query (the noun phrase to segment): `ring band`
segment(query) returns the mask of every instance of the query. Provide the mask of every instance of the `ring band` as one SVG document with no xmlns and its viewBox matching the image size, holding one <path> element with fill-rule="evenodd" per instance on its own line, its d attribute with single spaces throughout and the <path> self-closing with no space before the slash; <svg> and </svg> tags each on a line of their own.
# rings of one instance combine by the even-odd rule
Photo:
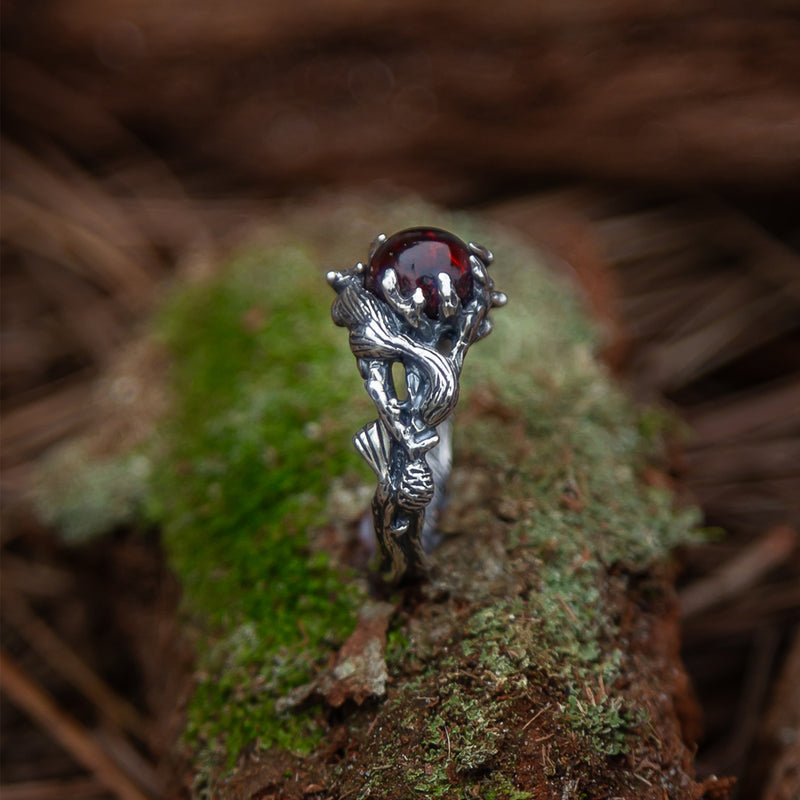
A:
<svg viewBox="0 0 800 800">
<path fill-rule="evenodd" d="M 460 374 L 469 345 L 491 332 L 488 310 L 506 304 L 506 295 L 495 291 L 487 270 L 492 260 L 492 252 L 474 243 L 466 244 L 452 234 L 436 228 L 409 228 L 391 236 L 379 235 L 371 246 L 367 264 L 359 263 L 349 271 L 330 271 L 326 278 L 337 294 L 331 309 L 334 324 L 348 328 L 350 345 L 367 390 L 376 407 L 379 417 L 365 426 L 354 436 L 355 446 L 379 478 L 372 504 L 373 524 L 382 556 L 381 570 L 388 581 L 397 582 L 425 575 L 426 554 L 436 545 L 435 513 L 442 503 L 451 461 L 451 427 L 449 418 L 458 400 Z M 393 368 L 398 361 L 405 369 L 405 392 L 394 383 Z"/>
</svg>

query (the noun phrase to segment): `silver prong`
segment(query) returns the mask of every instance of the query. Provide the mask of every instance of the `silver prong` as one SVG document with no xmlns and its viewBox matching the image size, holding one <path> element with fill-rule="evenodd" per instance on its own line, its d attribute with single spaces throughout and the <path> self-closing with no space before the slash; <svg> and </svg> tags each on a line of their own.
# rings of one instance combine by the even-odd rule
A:
<svg viewBox="0 0 800 800">
<path fill-rule="evenodd" d="M 442 314 L 446 319 L 452 317 L 458 310 L 460 302 L 451 278 L 447 273 L 441 272 L 438 275 L 438 281 L 440 289 L 441 305 Z"/>
<path fill-rule="evenodd" d="M 369 260 L 371 260 L 378 248 L 386 241 L 387 237 L 385 234 L 381 233 L 373 240 L 370 246 L 369 251 Z"/>
<path fill-rule="evenodd" d="M 363 274 L 366 268 L 363 262 L 359 262 L 354 266 L 353 271 L 357 274 Z"/>
<path fill-rule="evenodd" d="M 392 268 L 388 268 L 384 274 L 381 283 L 386 301 L 415 328 L 419 326 L 421 312 L 425 302 L 424 296 L 419 286 L 410 297 L 404 297 L 399 290 L 396 271 Z"/>
<path fill-rule="evenodd" d="M 489 281 L 489 277 L 485 265 L 481 259 L 475 255 L 470 255 L 470 262 L 472 274 L 475 280 L 482 285 L 486 285 Z"/>
<path fill-rule="evenodd" d="M 471 252 L 480 258 L 484 265 L 488 267 L 492 262 L 494 258 L 493 253 L 487 248 L 475 242 L 469 242 L 468 247 Z"/>
</svg>

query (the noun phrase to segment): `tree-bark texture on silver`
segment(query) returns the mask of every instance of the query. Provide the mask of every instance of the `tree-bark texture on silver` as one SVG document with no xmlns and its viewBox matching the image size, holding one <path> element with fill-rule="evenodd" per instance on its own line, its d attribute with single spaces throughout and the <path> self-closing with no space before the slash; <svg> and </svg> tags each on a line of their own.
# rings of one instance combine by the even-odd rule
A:
<svg viewBox="0 0 800 800">
<path fill-rule="evenodd" d="M 472 242 L 468 246 L 473 288 L 470 297 L 463 301 L 457 295 L 448 274 L 440 273 L 436 278 L 440 301 L 437 320 L 421 312 L 425 301 L 419 288 L 407 297 L 400 290 L 394 268 L 386 271 L 381 280 L 385 301 L 365 288 L 365 267 L 362 262 L 347 271 L 330 271 L 326 278 L 337 294 L 332 306 L 333 322 L 350 330 L 350 345 L 366 388 L 377 409 L 378 418 L 364 426 L 354 437 L 355 446 L 376 474 L 379 483 L 372 502 L 373 523 L 382 558 L 382 571 L 387 581 L 398 582 L 424 575 L 426 555 L 437 543 L 433 517 L 441 504 L 451 459 L 450 417 L 458 400 L 460 374 L 469 345 L 491 332 L 489 309 L 506 304 L 506 295 L 495 291 L 487 270 L 493 255 L 485 248 Z M 405 373 L 405 390 L 395 385 L 393 366 L 400 361 Z M 369 254 L 386 239 L 378 236 Z M 428 525 L 424 523 L 429 504 L 431 508 Z"/>
</svg>

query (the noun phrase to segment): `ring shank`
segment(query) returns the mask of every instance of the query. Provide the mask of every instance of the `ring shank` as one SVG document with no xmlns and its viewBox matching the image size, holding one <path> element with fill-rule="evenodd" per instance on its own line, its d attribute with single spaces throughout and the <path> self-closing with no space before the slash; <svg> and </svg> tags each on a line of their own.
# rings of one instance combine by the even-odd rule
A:
<svg viewBox="0 0 800 800">
<path fill-rule="evenodd" d="M 421 535 L 421 541 L 424 552 L 429 553 L 433 551 L 442 538 L 436 529 L 441 514 L 446 504 L 446 486 L 452 466 L 452 417 L 449 417 L 438 426 L 439 443 L 426 456 L 427 462 L 433 476 L 434 488 L 433 498 L 426 512 Z"/>
</svg>

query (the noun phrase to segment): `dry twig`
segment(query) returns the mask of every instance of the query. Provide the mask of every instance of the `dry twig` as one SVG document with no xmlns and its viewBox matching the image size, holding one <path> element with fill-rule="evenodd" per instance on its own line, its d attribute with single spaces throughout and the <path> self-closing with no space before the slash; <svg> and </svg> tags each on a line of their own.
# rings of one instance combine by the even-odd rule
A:
<svg viewBox="0 0 800 800">
<path fill-rule="evenodd" d="M 122 800 L 147 800 L 148 796 L 136 784 L 95 741 L 87 731 L 55 704 L 51 698 L 40 688 L 4 653 L 0 652 L 0 686 L 13 702 L 35 719 L 41 726 L 82 764 L 94 773 L 98 779 Z"/>
<path fill-rule="evenodd" d="M 707 609 L 721 604 L 750 587 L 777 565 L 783 562 L 794 550 L 798 538 L 796 530 L 787 525 L 782 525 L 770 530 L 731 560 L 707 577 L 689 586 L 680 593 L 681 614 L 685 617 L 695 616 Z"/>
<path fill-rule="evenodd" d="M 3 593 L 2 613 L 16 630 L 47 663 L 95 704 L 100 715 L 129 731 L 145 741 L 149 731 L 148 723 L 128 701 L 118 695 L 42 620 L 35 614 L 21 595 L 11 589 Z"/>
</svg>

